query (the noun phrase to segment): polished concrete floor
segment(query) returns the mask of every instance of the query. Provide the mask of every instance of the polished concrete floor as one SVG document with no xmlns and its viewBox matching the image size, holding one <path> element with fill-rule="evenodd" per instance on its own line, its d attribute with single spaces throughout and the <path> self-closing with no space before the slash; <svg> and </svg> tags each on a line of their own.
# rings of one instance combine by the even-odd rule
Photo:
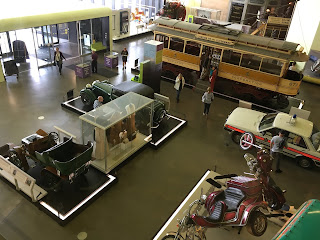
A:
<svg viewBox="0 0 320 240">
<path fill-rule="evenodd" d="M 147 147 L 117 171 L 118 182 L 82 212 L 66 226 L 62 227 L 44 213 L 40 211 L 29 201 L 4 182 L 0 180 L 0 235 L 9 240 L 76 239 L 79 232 L 87 232 L 90 240 L 111 239 L 124 239 L 144 240 L 151 239 L 207 169 L 216 170 L 220 174 L 233 173 L 241 174 L 248 169 L 243 158 L 244 152 L 232 142 L 229 135 L 223 128 L 224 120 L 238 104 L 216 97 L 211 107 L 208 120 L 202 117 L 201 94 L 186 88 L 182 91 L 180 103 L 171 102 L 171 113 L 188 121 L 188 125 L 172 137 L 157 150 Z M 77 115 L 60 107 L 67 90 L 74 89 L 76 94 L 87 84 L 96 79 L 105 79 L 97 74 L 85 79 L 76 78 L 73 71 L 64 66 L 61 77 L 55 67 L 48 67 L 21 73 L 19 80 L 9 76 L 7 82 L 0 83 L 0 113 L 0 145 L 10 142 L 19 144 L 22 138 L 33 133 L 41 128 L 47 131 L 54 131 L 53 126 L 58 126 L 80 137 L 80 123 Z M 288 203 L 298 207 L 306 200 L 312 198 L 320 198 L 320 169 L 308 170 L 300 169 L 292 159 L 283 159 L 282 164 L 283 173 L 273 177 L 279 186 L 287 190 L 286 196 Z M 129 60 L 127 70 L 123 71 L 121 64 L 117 70 L 120 74 L 110 81 L 117 83 L 130 79 L 133 75 L 129 69 L 136 57 L 143 58 L 143 43 L 152 37 L 147 35 L 114 44 L 114 50 L 118 52 L 125 46 L 129 49 Z M 299 97 L 306 100 L 305 109 L 312 111 L 310 119 L 317 123 L 320 118 L 319 108 L 320 104 L 319 87 L 308 83 L 302 83 Z M 162 82 L 160 92 L 174 100 L 175 92 L 172 83 Z M 39 120 L 38 116 L 44 116 L 44 120 Z M 67 61 L 65 65 L 73 63 Z M 266 236 L 259 239 L 268 239 Z M 99 62 L 103 60 L 100 55 Z"/>
</svg>

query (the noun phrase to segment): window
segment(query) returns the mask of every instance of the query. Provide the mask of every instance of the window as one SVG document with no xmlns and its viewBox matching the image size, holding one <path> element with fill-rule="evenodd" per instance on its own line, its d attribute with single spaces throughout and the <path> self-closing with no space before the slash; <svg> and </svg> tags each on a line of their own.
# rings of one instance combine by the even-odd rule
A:
<svg viewBox="0 0 320 240">
<path fill-rule="evenodd" d="M 260 65 L 261 61 L 261 58 L 251 54 L 243 54 L 240 66 L 257 70 L 259 70 Z"/>
<path fill-rule="evenodd" d="M 171 38 L 170 41 L 170 49 L 173 50 L 181 52 L 183 52 L 184 45 L 184 41 L 182 39 L 176 38 Z"/>
<path fill-rule="evenodd" d="M 264 58 L 262 62 L 262 63 L 260 71 L 277 75 L 280 75 L 283 63 L 279 61 L 274 59 Z"/>
<path fill-rule="evenodd" d="M 228 63 L 236 65 L 239 65 L 240 60 L 241 56 L 241 54 L 236 52 L 234 52 L 231 50 L 224 50 L 223 52 L 222 61 Z"/>
<path fill-rule="evenodd" d="M 185 53 L 190 54 L 195 56 L 199 56 L 200 52 L 200 49 L 201 45 L 195 42 L 189 41 L 186 42 Z"/>
<path fill-rule="evenodd" d="M 260 123 L 259 128 L 260 131 L 265 131 L 267 129 L 272 127 L 274 120 L 277 114 L 278 113 L 270 113 L 272 114 L 268 114 L 263 117 Z"/>
<path fill-rule="evenodd" d="M 305 142 L 301 136 L 291 133 L 290 132 L 287 140 L 287 142 L 300 147 L 303 148 L 307 148 L 306 144 L 305 143 Z"/>
<path fill-rule="evenodd" d="M 169 37 L 167 36 L 162 35 L 160 34 L 156 34 L 155 40 L 160 41 L 164 43 L 164 48 L 168 48 Z"/>
</svg>

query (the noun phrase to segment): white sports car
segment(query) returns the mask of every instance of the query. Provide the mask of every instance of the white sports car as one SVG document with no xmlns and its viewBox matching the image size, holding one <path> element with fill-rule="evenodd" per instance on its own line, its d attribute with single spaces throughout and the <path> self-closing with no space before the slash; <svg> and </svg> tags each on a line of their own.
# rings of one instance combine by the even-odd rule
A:
<svg viewBox="0 0 320 240">
<path fill-rule="evenodd" d="M 258 144 L 262 144 L 269 148 L 271 138 L 279 133 L 280 130 L 284 130 L 288 132 L 287 141 L 287 146 L 283 151 L 284 154 L 296 159 L 298 165 L 304 168 L 311 168 L 314 166 L 320 167 L 320 149 L 319 145 L 320 141 L 320 132 L 314 125 L 312 122 L 298 117 L 292 122 L 292 115 L 284 113 L 275 113 L 267 114 L 249 109 L 238 107 L 229 115 L 224 125 L 225 129 L 231 132 L 232 140 L 237 143 L 240 143 L 240 139 L 245 139 L 242 137 L 245 133 L 249 133 L 249 140 L 247 137 L 246 141 L 252 142 L 256 141 Z"/>
</svg>

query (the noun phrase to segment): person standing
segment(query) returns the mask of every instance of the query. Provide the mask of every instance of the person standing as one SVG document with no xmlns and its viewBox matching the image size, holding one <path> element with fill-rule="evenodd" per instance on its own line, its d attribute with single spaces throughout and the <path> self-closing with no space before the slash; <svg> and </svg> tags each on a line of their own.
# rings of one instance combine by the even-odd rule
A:
<svg viewBox="0 0 320 240">
<path fill-rule="evenodd" d="M 216 80 L 217 74 L 217 70 L 215 66 L 214 65 L 210 71 L 209 78 L 211 91 L 213 91 L 215 82 Z"/>
<path fill-rule="evenodd" d="M 126 69 L 127 58 L 128 56 L 128 52 L 126 48 L 124 48 L 122 52 L 121 52 L 123 64 L 123 70 Z"/>
<path fill-rule="evenodd" d="M 60 75 L 61 75 L 62 65 L 62 59 L 66 60 L 66 59 L 63 55 L 61 51 L 60 52 L 58 47 L 57 47 L 55 52 L 54 53 L 54 63 L 58 66 Z"/>
<path fill-rule="evenodd" d="M 181 73 L 180 72 L 176 78 L 174 88 L 175 88 L 177 92 L 176 99 L 177 103 L 179 102 L 181 90 L 183 89 L 185 82 L 185 80 Z"/>
<path fill-rule="evenodd" d="M 97 64 L 98 54 L 94 51 L 92 51 L 92 73 L 97 73 Z"/>
<path fill-rule="evenodd" d="M 103 100 L 104 100 L 102 96 L 98 96 L 98 98 L 94 101 L 93 108 L 95 109 L 103 105 Z"/>
<path fill-rule="evenodd" d="M 204 93 L 202 97 L 202 101 L 204 104 L 204 110 L 203 115 L 207 117 L 208 117 L 208 113 L 209 113 L 210 106 L 214 98 L 213 92 L 212 91 L 210 87 L 208 87 L 206 92 Z"/>
<path fill-rule="evenodd" d="M 270 144 L 270 150 L 271 156 L 276 162 L 276 173 L 281 173 L 282 171 L 280 168 L 280 163 L 284 146 L 286 146 L 286 141 L 285 137 L 284 132 L 283 130 L 280 130 L 278 136 L 275 136 L 271 139 Z"/>
</svg>

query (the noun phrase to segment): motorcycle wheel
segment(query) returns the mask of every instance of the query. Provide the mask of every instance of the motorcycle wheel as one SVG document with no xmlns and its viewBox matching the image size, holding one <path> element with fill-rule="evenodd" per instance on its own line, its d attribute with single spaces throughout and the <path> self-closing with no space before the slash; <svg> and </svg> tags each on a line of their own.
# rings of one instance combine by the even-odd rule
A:
<svg viewBox="0 0 320 240">
<path fill-rule="evenodd" d="M 250 216 L 249 220 L 246 226 L 247 229 L 249 233 L 255 236 L 262 236 L 266 230 L 267 228 L 267 219 L 265 215 L 262 212 L 258 211 L 253 211 Z"/>
<path fill-rule="evenodd" d="M 175 239 L 176 235 L 171 234 L 169 235 L 164 236 L 161 240 L 169 240 L 173 239 L 171 240 L 178 239 L 176 240 L 181 240 L 183 239 L 179 236 L 176 238 Z"/>
</svg>

